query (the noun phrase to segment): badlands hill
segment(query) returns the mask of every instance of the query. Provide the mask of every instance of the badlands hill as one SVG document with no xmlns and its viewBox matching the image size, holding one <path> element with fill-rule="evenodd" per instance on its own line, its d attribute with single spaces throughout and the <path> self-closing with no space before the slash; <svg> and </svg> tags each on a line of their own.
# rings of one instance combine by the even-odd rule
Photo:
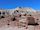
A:
<svg viewBox="0 0 40 30">
<path fill-rule="evenodd" d="M 14 9 L 8 9 L 8 10 L 4 10 L 2 9 L 0 10 L 0 28 L 2 28 L 2 27 L 8 27 L 8 28 L 11 27 L 14 28 L 14 27 L 18 27 L 18 30 L 19 28 L 23 28 L 27 30 L 27 29 L 29 29 L 33 27 L 33 29 L 31 29 L 32 30 L 35 29 L 35 30 L 40 30 L 40 27 L 39 26 L 40 26 L 40 11 L 37 11 L 31 8 L 23 8 L 23 7 L 18 7 Z M 31 26 L 33 26 L 31 27 Z M 13 30 L 13 29 L 12 30 Z"/>
</svg>

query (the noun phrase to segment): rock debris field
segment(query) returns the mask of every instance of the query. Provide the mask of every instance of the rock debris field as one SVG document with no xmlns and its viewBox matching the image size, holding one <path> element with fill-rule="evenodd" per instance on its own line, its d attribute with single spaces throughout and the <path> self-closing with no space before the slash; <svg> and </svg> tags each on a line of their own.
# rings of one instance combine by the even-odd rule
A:
<svg viewBox="0 0 40 30">
<path fill-rule="evenodd" d="M 22 19 L 19 17 L 10 16 L 3 18 L 0 19 L 0 30 L 40 30 L 40 19 L 38 22 L 39 25 L 34 25 L 35 23 L 34 22 L 30 22 L 30 23 L 27 21 L 30 21 L 27 19 L 29 19 L 32 17 L 38 18 L 34 16 L 31 16 L 31 17 L 28 15 L 25 16 L 21 16 L 22 18 Z M 34 24 L 32 25 L 27 25 L 29 24 L 27 23 L 32 24 Z M 30 18 L 26 19 L 28 18 L 26 17 L 30 17 Z M 32 20 L 33 20 L 33 19 L 32 18 Z M 37 20 L 38 20 L 38 19 L 37 18 Z"/>
</svg>

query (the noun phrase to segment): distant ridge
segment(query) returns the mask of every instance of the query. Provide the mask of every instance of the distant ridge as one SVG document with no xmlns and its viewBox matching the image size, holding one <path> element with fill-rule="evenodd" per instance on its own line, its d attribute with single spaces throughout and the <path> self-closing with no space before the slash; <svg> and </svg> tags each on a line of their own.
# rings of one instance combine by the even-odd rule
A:
<svg viewBox="0 0 40 30">
<path fill-rule="evenodd" d="M 40 12 L 40 11 L 38 11 L 29 7 L 18 7 L 14 9 L 0 9 L 0 13 L 1 12 L 9 13 L 11 15 L 15 14 L 14 11 L 17 13 L 21 13 L 24 14 L 24 13 L 28 14 L 26 13 L 31 14 L 35 14 Z M 19 12 L 16 12 L 17 9 Z"/>
</svg>

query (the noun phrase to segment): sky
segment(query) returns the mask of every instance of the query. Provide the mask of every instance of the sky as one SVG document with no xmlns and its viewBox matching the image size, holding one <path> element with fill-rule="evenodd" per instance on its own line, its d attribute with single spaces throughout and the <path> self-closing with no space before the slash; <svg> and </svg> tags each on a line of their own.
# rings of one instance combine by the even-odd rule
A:
<svg viewBox="0 0 40 30">
<path fill-rule="evenodd" d="M 40 0 L 0 0 L 0 8 L 9 9 L 19 7 L 31 7 L 31 8 L 40 10 Z"/>
</svg>

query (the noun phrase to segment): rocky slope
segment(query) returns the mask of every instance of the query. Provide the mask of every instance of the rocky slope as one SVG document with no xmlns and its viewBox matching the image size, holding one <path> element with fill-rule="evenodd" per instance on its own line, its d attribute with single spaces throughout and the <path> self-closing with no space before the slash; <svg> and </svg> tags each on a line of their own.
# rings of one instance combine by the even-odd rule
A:
<svg viewBox="0 0 40 30">
<path fill-rule="evenodd" d="M 13 30 L 13 29 L 16 30 L 16 29 L 16 28 L 13 27 L 16 27 L 17 27 L 17 28 L 17 30 L 22 30 L 22 29 L 26 30 L 40 30 L 40 26 L 39 28 L 40 24 L 40 12 L 38 12 L 34 10 L 31 8 L 23 8 L 19 7 L 21 8 L 17 8 L 13 10 L 12 8 L 10 11 L 7 11 L 8 14 L 3 16 L 0 16 L 0 28 L 5 27 L 7 27 L 6 30 L 7 28 L 11 30 Z M 11 26 L 12 28 L 10 29 Z M 19 28 L 23 28 L 21 29 Z M 3 11 L 2 10 L 2 12 L 3 12 Z M 30 24 L 30 25 L 29 26 L 29 24 Z M 38 24 L 39 24 L 39 25 L 38 26 Z M 2 29 L 1 28 L 1 30 L 2 30 Z M 5 30 L 5 29 L 4 29 L 4 30 Z"/>
</svg>

